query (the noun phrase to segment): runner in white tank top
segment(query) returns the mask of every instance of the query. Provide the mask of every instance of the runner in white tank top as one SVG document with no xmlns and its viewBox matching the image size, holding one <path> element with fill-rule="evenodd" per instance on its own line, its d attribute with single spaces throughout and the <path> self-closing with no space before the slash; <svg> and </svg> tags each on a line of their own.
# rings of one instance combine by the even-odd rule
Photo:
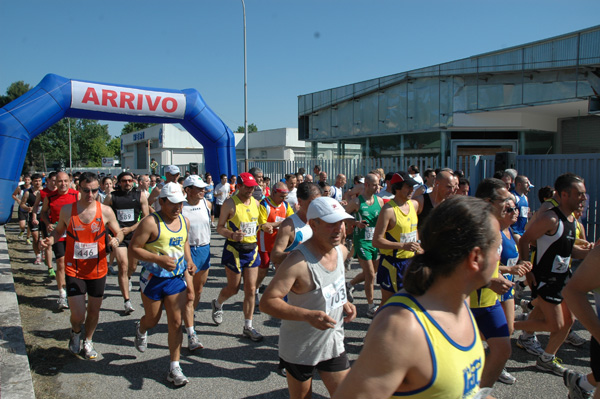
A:
<svg viewBox="0 0 600 399">
<path fill-rule="evenodd" d="M 194 292 L 194 301 L 188 301 L 185 314 L 183 318 L 188 334 L 188 349 L 193 350 L 203 347 L 198 338 L 194 328 L 194 311 L 197 307 L 199 303 L 204 284 L 206 283 L 210 266 L 211 210 L 212 204 L 205 199 L 205 188 L 207 185 L 198 175 L 191 175 L 184 180 L 183 186 L 188 198 L 183 204 L 182 213 L 189 221 L 188 239 L 190 247 L 190 251 L 192 259 L 197 268 L 196 273 L 193 278 Z"/>
</svg>

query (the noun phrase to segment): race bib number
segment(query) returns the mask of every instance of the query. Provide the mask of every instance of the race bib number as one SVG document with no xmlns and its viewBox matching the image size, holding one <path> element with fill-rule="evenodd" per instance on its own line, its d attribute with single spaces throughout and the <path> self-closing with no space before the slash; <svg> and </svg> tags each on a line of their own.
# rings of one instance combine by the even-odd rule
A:
<svg viewBox="0 0 600 399">
<path fill-rule="evenodd" d="M 240 229 L 244 234 L 246 236 L 251 236 L 256 235 L 257 231 L 257 222 L 241 222 L 240 225 Z"/>
<path fill-rule="evenodd" d="M 97 242 L 91 243 L 85 243 L 75 242 L 74 249 L 74 259 L 98 259 L 98 247 Z"/>
<path fill-rule="evenodd" d="M 117 220 L 120 222 L 130 222 L 134 221 L 134 209 L 117 209 Z"/>
<path fill-rule="evenodd" d="M 375 229 L 376 228 L 367 226 L 365 229 L 365 240 L 370 241 L 372 241 L 374 236 L 374 231 Z"/>
<path fill-rule="evenodd" d="M 511 258 L 507 260 L 507 266 L 511 266 L 511 267 L 516 265 L 518 261 L 518 257 L 514 257 L 516 258 Z"/>
<path fill-rule="evenodd" d="M 521 206 L 523 207 L 520 207 L 520 216 L 524 217 L 528 217 L 529 211 L 529 207 L 525 206 Z"/>
<path fill-rule="evenodd" d="M 347 301 L 346 289 L 345 284 L 345 279 L 343 275 L 333 283 L 327 286 L 322 288 L 322 292 L 326 303 L 326 312 L 328 315 L 332 311 L 344 305 Z"/>
<path fill-rule="evenodd" d="M 406 233 L 402 233 L 400 237 L 400 243 L 404 243 L 415 242 L 417 241 L 417 231 L 412 231 L 414 232 Z"/>
<path fill-rule="evenodd" d="M 554 273 L 565 273 L 568 271 L 571 257 L 569 256 L 565 257 L 559 256 L 561 255 L 556 255 L 555 260 L 554 258 L 552 269 L 551 271 Z"/>
</svg>

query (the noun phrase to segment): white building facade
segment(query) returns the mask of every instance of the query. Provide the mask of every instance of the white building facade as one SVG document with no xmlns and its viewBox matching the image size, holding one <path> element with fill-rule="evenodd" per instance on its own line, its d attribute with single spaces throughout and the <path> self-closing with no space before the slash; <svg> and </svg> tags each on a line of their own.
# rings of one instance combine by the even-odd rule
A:
<svg viewBox="0 0 600 399">
<path fill-rule="evenodd" d="M 205 172 L 204 164 L 205 159 L 203 146 L 188 132 L 179 125 L 163 124 L 158 124 L 148 128 L 121 136 L 121 160 L 122 168 L 137 173 L 149 173 L 151 160 L 155 159 L 159 166 L 157 172 L 162 175 L 163 168 L 168 165 L 178 165 L 182 171 L 190 170 L 190 163 L 197 163 L 200 174 Z M 279 128 L 249 133 L 249 159 L 256 160 L 279 160 L 292 161 L 306 158 L 306 145 L 304 141 L 298 140 L 298 128 Z M 243 161 L 245 157 L 245 141 L 243 133 L 235 133 L 236 153 L 237 161 Z"/>
<path fill-rule="evenodd" d="M 172 165 L 189 165 L 189 163 L 204 164 L 204 153 L 202 145 L 190 134 L 184 129 L 178 125 L 164 124 L 158 124 L 148 128 L 121 136 L 121 159 L 122 167 L 136 173 L 148 173 L 151 159 L 155 159 L 159 166 L 157 172 L 162 173 L 163 166 Z"/>
</svg>

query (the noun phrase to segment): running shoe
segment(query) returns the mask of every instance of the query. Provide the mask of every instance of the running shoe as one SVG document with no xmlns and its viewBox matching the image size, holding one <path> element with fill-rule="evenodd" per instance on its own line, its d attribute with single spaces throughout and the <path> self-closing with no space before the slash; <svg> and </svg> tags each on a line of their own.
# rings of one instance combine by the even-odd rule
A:
<svg viewBox="0 0 600 399">
<path fill-rule="evenodd" d="M 500 382 L 510 385 L 514 384 L 516 382 L 516 378 L 513 376 L 504 368 L 501 373 L 498 379 Z"/>
<path fill-rule="evenodd" d="M 255 328 L 251 327 L 245 327 L 244 325 L 243 332 L 243 336 L 250 338 L 252 341 L 257 342 L 262 341 L 263 337 Z"/>
<path fill-rule="evenodd" d="M 42 263 L 42 259 L 41 256 L 37 256 L 34 262 L 33 263 L 34 265 L 38 265 Z"/>
<path fill-rule="evenodd" d="M 533 355 L 540 356 L 544 353 L 544 351 L 536 336 L 525 338 L 521 335 L 517 339 L 516 345 L 520 348 L 525 350 L 529 353 Z"/>
<path fill-rule="evenodd" d="M 531 309 L 529 306 L 530 306 L 530 301 L 525 299 L 522 299 L 519 303 L 523 313 L 529 313 Z"/>
<path fill-rule="evenodd" d="M 561 365 L 561 361 L 559 358 L 555 357 L 548 361 L 544 361 L 540 355 L 536 362 L 536 367 L 540 370 L 546 371 L 556 374 L 554 375 L 562 376 L 567 369 Z"/>
<path fill-rule="evenodd" d="M 26 242 L 26 243 L 30 245 L 32 243 L 29 237 L 28 239 L 27 237 Z"/>
<path fill-rule="evenodd" d="M 371 319 L 373 319 L 375 315 L 379 308 L 378 306 L 375 306 L 371 308 L 370 307 L 366 314 L 367 317 Z"/>
<path fill-rule="evenodd" d="M 48 277 L 53 278 L 57 277 L 56 276 L 55 270 L 53 268 L 49 268 L 48 271 Z"/>
<path fill-rule="evenodd" d="M 170 371 L 167 377 L 167 381 L 172 383 L 176 386 L 181 386 L 186 385 L 189 381 L 185 375 L 183 373 L 180 367 L 178 366 L 170 370 Z"/>
<path fill-rule="evenodd" d="M 131 313 L 135 310 L 132 305 L 130 300 L 128 300 L 124 302 L 124 311 L 126 315 L 132 314 Z"/>
<path fill-rule="evenodd" d="M 18 234 L 18 238 L 21 239 L 23 238 L 24 234 L 24 232 L 22 231 Z"/>
<path fill-rule="evenodd" d="M 354 298 L 353 293 L 355 289 L 353 285 L 349 282 L 346 282 L 346 292 L 348 301 L 352 303 L 354 302 Z"/>
<path fill-rule="evenodd" d="M 578 385 L 579 378 L 583 375 L 575 371 L 567 369 L 563 375 L 563 381 L 565 385 L 569 390 L 568 399 L 591 399 L 593 396 L 593 391 L 587 391 L 582 388 Z"/>
<path fill-rule="evenodd" d="M 570 344 L 574 346 L 581 346 L 587 342 L 587 340 L 578 335 L 575 331 L 570 331 L 570 332 L 565 340 L 565 342 Z"/>
<path fill-rule="evenodd" d="M 81 331 L 77 333 L 75 333 L 72 329 L 70 332 L 70 338 L 68 346 L 69 351 L 74 354 L 78 355 L 81 349 Z"/>
<path fill-rule="evenodd" d="M 216 300 L 211 301 L 212 313 L 212 318 L 214 322 L 216 325 L 220 325 L 223 321 L 223 312 L 222 308 L 223 307 L 219 308 L 216 306 Z"/>
<path fill-rule="evenodd" d="M 139 330 L 140 322 L 141 321 L 137 321 L 135 324 L 135 331 L 134 344 L 137 350 L 142 353 L 146 351 L 147 347 L 147 331 L 143 334 L 141 334 Z"/>
<path fill-rule="evenodd" d="M 95 350 L 93 346 L 93 342 L 85 340 L 83 345 L 82 356 L 83 357 L 88 360 L 92 360 L 97 358 L 98 354 L 96 350 Z"/>
<path fill-rule="evenodd" d="M 59 297 L 58 301 L 57 299 L 58 309 L 60 310 L 69 309 L 69 307 L 68 302 L 66 297 Z"/>
<path fill-rule="evenodd" d="M 114 269 L 113 265 L 108 265 L 108 273 L 111 275 L 116 275 L 118 274 Z"/>
<path fill-rule="evenodd" d="M 197 349 L 202 349 L 204 348 L 197 335 L 195 331 L 192 335 L 188 335 L 188 350 L 193 351 Z"/>
</svg>

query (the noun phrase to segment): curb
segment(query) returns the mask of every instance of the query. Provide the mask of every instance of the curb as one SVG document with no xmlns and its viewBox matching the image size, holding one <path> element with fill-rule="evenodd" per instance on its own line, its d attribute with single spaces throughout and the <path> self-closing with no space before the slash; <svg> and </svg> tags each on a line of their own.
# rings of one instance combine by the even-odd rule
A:
<svg viewBox="0 0 600 399">
<path fill-rule="evenodd" d="M 0 395 L 3 399 L 12 398 L 35 398 L 32 379 L 25 344 L 18 304 L 9 257 L 5 231 L 5 226 L 0 226 Z"/>
</svg>

